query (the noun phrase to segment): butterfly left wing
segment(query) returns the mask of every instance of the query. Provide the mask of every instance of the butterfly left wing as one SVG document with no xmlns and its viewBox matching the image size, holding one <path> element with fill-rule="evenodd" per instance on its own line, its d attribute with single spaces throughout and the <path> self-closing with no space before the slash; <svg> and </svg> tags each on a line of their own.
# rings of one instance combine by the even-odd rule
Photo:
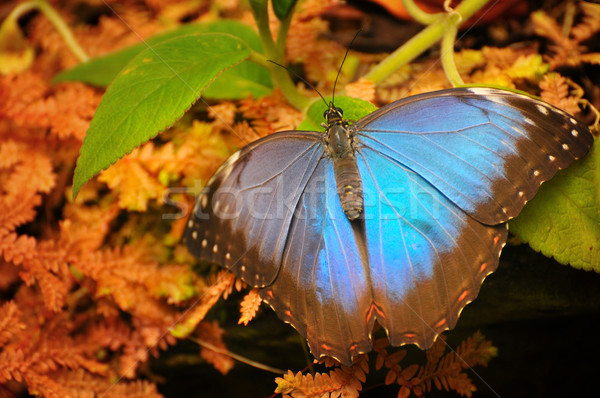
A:
<svg viewBox="0 0 600 398">
<path fill-rule="evenodd" d="M 410 343 L 418 344 L 422 348 L 429 348 L 439 333 L 455 326 L 461 309 L 475 298 L 485 277 L 497 268 L 499 256 L 507 237 L 507 225 L 486 226 L 470 217 L 423 178 L 399 162 L 376 150 L 364 146 L 357 154 L 358 165 L 362 178 L 365 195 L 365 228 L 373 298 L 365 322 L 371 324 L 374 318 L 387 329 L 391 344 L 395 346 Z"/>
<path fill-rule="evenodd" d="M 320 133 L 289 131 L 270 135 L 248 145 L 233 155 L 221 166 L 208 183 L 203 193 L 199 195 L 194 209 L 184 233 L 184 240 L 189 250 L 194 256 L 226 267 L 250 285 L 262 287 L 270 284 L 277 277 L 290 224 L 298 200 L 324 151 Z"/>
<path fill-rule="evenodd" d="M 331 158 L 322 158 L 309 181 L 300 199 L 291 224 L 280 271 L 274 283 L 261 290 L 261 297 L 271 305 L 281 319 L 295 327 L 299 333 L 306 337 L 312 353 L 316 358 L 326 355 L 336 358 L 347 365 L 351 364 L 351 356 L 371 350 L 370 335 L 374 319 L 368 322 L 367 315 L 371 294 L 365 248 L 361 245 L 360 224 L 349 221 L 343 210 L 337 192 Z"/>
<path fill-rule="evenodd" d="M 419 174 L 458 206 L 479 221 L 489 225 L 504 222 L 518 214 L 526 202 L 533 197 L 542 183 L 550 179 L 556 173 L 587 153 L 594 139 L 587 127 L 560 109 L 527 96 L 508 91 L 488 88 L 455 88 L 408 97 L 385 106 L 353 124 L 360 142 L 400 162 L 413 171 Z"/>
</svg>

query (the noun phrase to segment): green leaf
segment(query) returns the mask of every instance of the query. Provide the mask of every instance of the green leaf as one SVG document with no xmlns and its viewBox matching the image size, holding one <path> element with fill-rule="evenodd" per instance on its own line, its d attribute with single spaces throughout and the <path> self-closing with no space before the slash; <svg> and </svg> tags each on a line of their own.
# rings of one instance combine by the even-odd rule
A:
<svg viewBox="0 0 600 398">
<path fill-rule="evenodd" d="M 600 150 L 596 141 L 589 154 L 565 170 L 560 171 L 552 180 L 543 184 L 534 199 L 526 205 L 520 215 L 509 223 L 510 231 L 534 249 L 549 257 L 554 257 L 559 263 L 569 264 L 575 268 L 600 272 Z"/>
<path fill-rule="evenodd" d="M 283 20 L 287 18 L 289 14 L 293 9 L 297 1 L 298 0 L 272 0 L 273 11 L 279 20 Z"/>
<path fill-rule="evenodd" d="M 138 146 L 173 124 L 194 103 L 201 93 L 219 73 L 247 58 L 251 51 L 244 42 L 230 35 L 215 33 L 207 33 L 174 38 L 142 52 L 131 61 L 108 88 L 96 112 L 85 137 L 75 171 L 73 190 L 75 196 L 83 184 L 95 175 Z"/>
<path fill-rule="evenodd" d="M 351 121 L 355 121 L 371 113 L 377 109 L 374 105 L 367 101 L 356 98 L 341 96 L 335 98 L 335 106 L 343 110 L 345 119 Z M 307 110 L 305 119 L 298 125 L 298 130 L 313 131 L 324 131 L 324 128 L 320 124 L 324 122 L 324 112 L 329 108 L 320 98 L 312 103 Z M 326 101 L 331 101 L 331 97 L 325 97 Z"/>
<path fill-rule="evenodd" d="M 262 46 L 260 38 L 250 26 L 233 20 L 223 20 L 205 23 L 184 25 L 178 28 L 150 37 L 143 43 L 136 44 L 106 55 L 98 57 L 57 74 L 53 79 L 53 83 L 58 83 L 66 81 L 78 81 L 97 86 L 106 86 L 111 83 L 125 65 L 141 52 L 162 42 L 175 38 L 197 33 L 227 33 L 237 37 L 242 40 L 252 49 L 258 52 L 262 52 Z M 208 98 L 219 99 L 239 99 L 251 96 L 258 97 L 269 94 L 274 89 L 268 70 L 261 66 L 251 62 L 243 62 L 220 75 L 203 95 Z"/>
</svg>

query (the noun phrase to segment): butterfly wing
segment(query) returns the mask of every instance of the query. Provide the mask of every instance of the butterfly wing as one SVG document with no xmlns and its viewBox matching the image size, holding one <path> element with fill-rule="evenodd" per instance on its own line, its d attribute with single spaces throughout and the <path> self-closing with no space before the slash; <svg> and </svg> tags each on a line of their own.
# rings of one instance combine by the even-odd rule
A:
<svg viewBox="0 0 600 398">
<path fill-rule="evenodd" d="M 367 322 L 366 316 L 371 298 L 368 276 L 368 268 L 361 236 L 361 224 L 349 221 L 342 208 L 337 192 L 331 159 L 323 158 L 317 166 L 298 203 L 297 210 L 292 221 L 280 272 L 274 283 L 260 292 L 263 299 L 271 305 L 281 319 L 293 325 L 307 340 L 313 355 L 318 358 L 324 355 L 334 357 L 346 364 L 351 364 L 351 356 L 372 350 L 369 336 L 374 321 Z"/>
<path fill-rule="evenodd" d="M 365 117 L 353 125 L 362 143 L 400 162 L 423 177 L 458 206 L 476 219 L 488 225 L 504 222 L 518 214 L 526 202 L 533 197 L 542 183 L 550 178 L 560 169 L 567 167 L 572 161 L 585 155 L 594 141 L 587 127 L 560 109 L 527 96 L 489 88 L 457 88 L 414 96 L 393 103 Z"/>
<path fill-rule="evenodd" d="M 370 315 L 376 317 L 379 323 L 388 330 L 391 344 L 396 345 L 411 343 L 427 348 L 432 344 L 436 336 L 444 330 L 454 327 L 461 309 L 476 297 L 484 278 L 497 268 L 500 252 L 506 241 L 507 235 L 507 225 L 486 226 L 471 218 L 423 178 L 394 159 L 385 154 L 364 146 L 358 154 L 358 166 L 362 177 L 365 196 L 365 208 L 366 238 L 370 268 L 370 277 L 373 293 L 373 303 Z"/>
<path fill-rule="evenodd" d="M 198 199 L 184 234 L 184 239 L 191 253 L 197 257 L 226 267 L 252 286 L 267 286 L 276 278 L 279 269 L 292 216 L 302 192 L 322 156 L 324 150 L 319 132 L 296 132 L 292 131 L 273 134 L 250 144 L 231 156 L 213 176 Z"/>
</svg>

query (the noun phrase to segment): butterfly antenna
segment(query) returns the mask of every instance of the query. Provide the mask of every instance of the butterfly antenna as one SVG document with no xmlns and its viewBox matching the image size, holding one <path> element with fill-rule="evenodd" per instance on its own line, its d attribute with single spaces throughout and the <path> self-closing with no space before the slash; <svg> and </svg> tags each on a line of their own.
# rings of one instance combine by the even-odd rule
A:
<svg viewBox="0 0 600 398">
<path fill-rule="evenodd" d="M 287 70 L 287 71 L 291 73 L 301 80 L 307 85 L 315 91 L 322 99 L 325 102 L 326 106 L 330 106 L 329 105 L 325 99 L 317 89 L 309 82 L 301 76 L 292 70 L 287 67 L 276 62 L 271 60 L 267 60 L 267 61 L 272 63 Z"/>
<path fill-rule="evenodd" d="M 333 88 L 332 99 L 332 103 L 334 103 L 335 94 L 335 90 L 339 76 L 341 72 L 343 66 L 349 52 L 352 47 L 352 45 L 360 33 L 361 33 L 362 29 L 359 29 L 352 40 L 351 41 L 346 51 L 335 79 Z"/>
</svg>

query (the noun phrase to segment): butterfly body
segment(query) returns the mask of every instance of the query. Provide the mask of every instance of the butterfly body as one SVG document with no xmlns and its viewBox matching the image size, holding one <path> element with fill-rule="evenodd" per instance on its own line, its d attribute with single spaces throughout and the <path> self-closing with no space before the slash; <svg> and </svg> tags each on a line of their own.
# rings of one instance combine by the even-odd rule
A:
<svg viewBox="0 0 600 398">
<path fill-rule="evenodd" d="M 349 365 L 353 356 L 371 350 L 370 333 L 376 321 L 387 330 L 392 345 L 413 343 L 427 349 L 439 333 L 454 326 L 463 307 L 475 298 L 485 277 L 495 270 L 508 233 L 506 221 L 518 214 L 526 202 L 534 196 L 541 184 L 574 160 L 586 154 L 593 141 L 587 126 L 557 108 L 524 95 L 488 88 L 459 88 L 423 94 L 394 102 L 349 125 L 333 105 L 326 113 L 326 133 L 293 131 L 276 133 L 253 143 L 236 153 L 217 171 L 198 200 L 183 237 L 193 255 L 226 267 L 252 286 L 259 287 L 262 298 L 272 306 L 280 318 L 294 326 L 307 340 L 314 356 L 332 356 Z"/>
<path fill-rule="evenodd" d="M 327 138 L 326 142 L 328 153 L 332 160 L 335 173 L 336 186 L 342 207 L 349 220 L 353 220 L 359 217 L 363 210 L 363 201 L 362 182 L 356 161 L 354 135 L 348 122 L 343 119 L 342 111 L 331 103 L 324 115 L 327 122 L 325 134 Z"/>
</svg>

